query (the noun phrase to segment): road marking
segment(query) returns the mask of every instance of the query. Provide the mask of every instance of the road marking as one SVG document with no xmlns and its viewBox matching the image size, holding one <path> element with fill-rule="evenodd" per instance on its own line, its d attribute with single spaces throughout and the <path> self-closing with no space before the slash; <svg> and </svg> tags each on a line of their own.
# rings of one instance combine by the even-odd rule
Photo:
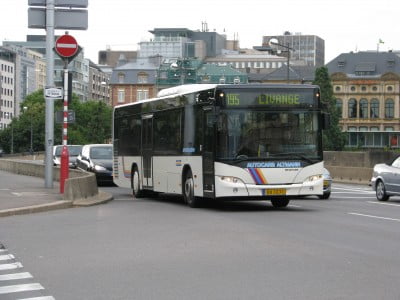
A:
<svg viewBox="0 0 400 300">
<path fill-rule="evenodd" d="M 399 204 L 389 203 L 380 202 L 372 201 L 367 201 L 368 203 L 375 204 L 384 205 L 391 206 L 395 206 L 400 207 L 400 206 Z"/>
<path fill-rule="evenodd" d="M 21 197 L 22 195 L 22 193 L 13 192 L 10 194 L 16 195 L 14 196 Z"/>
<path fill-rule="evenodd" d="M 7 294 L 19 292 L 30 291 L 40 290 L 44 289 L 44 287 L 38 283 L 34 283 L 32 284 L 25 284 L 15 285 L 0 287 L 0 295 L 3 294 Z"/>
<path fill-rule="evenodd" d="M 55 298 L 51 296 L 45 296 L 43 297 L 39 297 L 29 298 L 17 299 L 20 300 L 55 300 Z"/>
<path fill-rule="evenodd" d="M 14 273 L 10 274 L 0 275 L 0 281 L 15 280 L 22 279 L 33 278 L 33 276 L 28 272 L 25 272 L 21 273 Z"/>
<path fill-rule="evenodd" d="M 5 255 L 0 255 L 0 261 L 15 259 L 15 258 L 12 254 L 9 254 Z"/>
<path fill-rule="evenodd" d="M 360 196 L 336 196 L 335 193 L 332 196 L 332 198 L 337 199 L 360 199 Z M 368 197 L 370 196 L 361 196 L 364 198 L 375 198 L 374 196 L 372 197 L 373 196 Z"/>
<path fill-rule="evenodd" d="M 3 253 L 8 251 L 5 249 L 0 249 L 0 253 Z"/>
<path fill-rule="evenodd" d="M 0 264 L 0 271 L 5 270 L 9 270 L 21 268 L 24 266 L 19 262 L 14 262 L 16 263 L 6 264 Z"/>
<path fill-rule="evenodd" d="M 400 219 L 391 218 L 383 217 L 378 216 L 370 215 L 355 213 L 349 213 L 347 214 L 353 215 L 366 217 L 378 219 L 393 221 L 400 222 Z"/>
<path fill-rule="evenodd" d="M 7 191 L 11 189 L 5 188 L 1 188 L 0 191 Z"/>
<path fill-rule="evenodd" d="M 301 208 L 302 206 L 290 204 L 289 206 L 288 204 L 288 207 Z"/>
<path fill-rule="evenodd" d="M 354 189 L 353 190 L 349 189 L 338 189 L 340 190 L 354 192 L 362 192 L 368 194 L 375 194 L 375 191 L 364 190 L 360 190 Z M 336 194 L 341 193 L 349 193 L 347 192 L 341 192 L 335 190 L 335 188 L 332 192 Z"/>
</svg>

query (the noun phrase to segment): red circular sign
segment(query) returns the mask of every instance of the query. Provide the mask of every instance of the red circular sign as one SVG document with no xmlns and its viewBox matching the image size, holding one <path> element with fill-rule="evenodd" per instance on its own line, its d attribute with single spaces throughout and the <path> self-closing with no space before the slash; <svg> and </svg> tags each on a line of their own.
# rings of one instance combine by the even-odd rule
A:
<svg viewBox="0 0 400 300">
<path fill-rule="evenodd" d="M 78 51 L 78 44 L 76 40 L 73 36 L 69 35 L 62 35 L 56 40 L 55 45 L 55 49 L 58 55 L 62 57 L 67 58 L 74 56 Z"/>
</svg>

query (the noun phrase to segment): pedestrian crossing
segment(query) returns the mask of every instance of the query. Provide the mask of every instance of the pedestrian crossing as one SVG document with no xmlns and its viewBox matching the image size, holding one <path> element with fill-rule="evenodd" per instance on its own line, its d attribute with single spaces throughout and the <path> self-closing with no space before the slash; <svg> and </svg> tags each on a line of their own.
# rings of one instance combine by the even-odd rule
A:
<svg viewBox="0 0 400 300">
<path fill-rule="evenodd" d="M 21 262 L 17 261 L 16 257 L 12 254 L 0 244 L 0 299 L 9 300 L 55 300 L 54 296 L 45 296 L 46 292 L 45 288 L 39 283 L 35 282 L 33 275 L 25 270 Z"/>
</svg>

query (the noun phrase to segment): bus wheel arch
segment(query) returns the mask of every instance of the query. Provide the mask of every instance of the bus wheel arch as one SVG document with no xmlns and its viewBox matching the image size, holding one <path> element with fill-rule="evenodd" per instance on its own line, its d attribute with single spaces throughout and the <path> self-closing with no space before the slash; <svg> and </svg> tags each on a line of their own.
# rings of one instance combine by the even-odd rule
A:
<svg viewBox="0 0 400 300">
<path fill-rule="evenodd" d="M 131 170 L 131 183 L 132 193 L 135 198 L 138 198 L 143 197 L 143 192 L 140 187 L 140 179 L 138 167 L 136 164 L 133 164 Z"/>
<path fill-rule="evenodd" d="M 200 198 L 194 196 L 194 180 L 192 171 L 189 165 L 185 165 L 183 168 L 182 175 L 182 193 L 185 203 L 186 203 L 191 207 L 199 207 L 200 205 Z"/>
</svg>

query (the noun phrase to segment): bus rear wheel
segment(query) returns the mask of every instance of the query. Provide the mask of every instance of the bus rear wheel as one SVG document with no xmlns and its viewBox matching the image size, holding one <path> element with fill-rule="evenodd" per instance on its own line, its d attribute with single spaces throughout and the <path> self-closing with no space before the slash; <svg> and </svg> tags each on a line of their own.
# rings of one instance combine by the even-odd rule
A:
<svg viewBox="0 0 400 300">
<path fill-rule="evenodd" d="M 133 196 L 136 198 L 140 198 L 143 197 L 143 192 L 140 188 L 140 180 L 139 173 L 137 167 L 135 167 L 131 175 L 131 183 Z"/>
<path fill-rule="evenodd" d="M 284 198 L 273 198 L 275 199 L 271 199 L 271 202 L 274 208 L 280 208 L 287 207 L 288 203 L 289 205 L 290 199 Z"/>
<path fill-rule="evenodd" d="M 193 176 L 191 170 L 188 170 L 183 178 L 183 194 L 184 200 L 189 206 L 193 208 L 201 206 L 200 205 L 200 199 L 194 196 L 194 183 Z"/>
</svg>

